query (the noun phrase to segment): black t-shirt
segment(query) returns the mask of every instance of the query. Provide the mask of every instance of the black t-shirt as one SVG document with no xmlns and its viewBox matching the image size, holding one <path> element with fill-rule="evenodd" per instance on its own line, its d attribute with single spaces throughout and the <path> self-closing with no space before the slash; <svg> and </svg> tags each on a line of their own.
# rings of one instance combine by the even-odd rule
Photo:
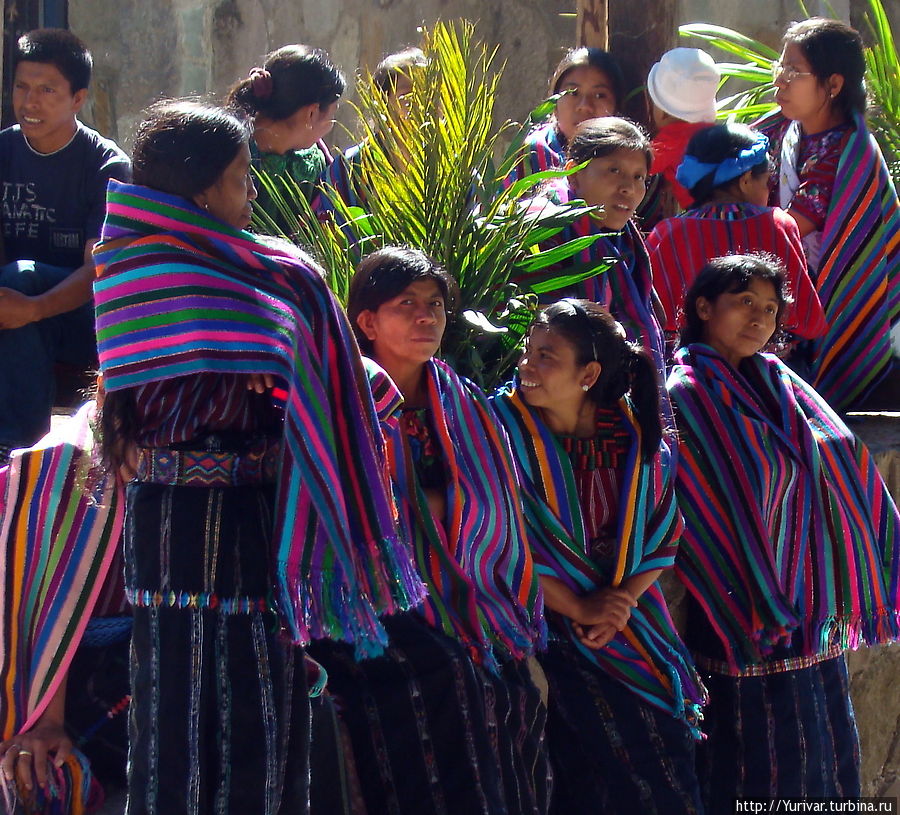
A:
<svg viewBox="0 0 900 815">
<path fill-rule="evenodd" d="M 131 170 L 129 158 L 115 143 L 79 122 L 73 141 L 56 153 L 42 156 L 31 149 L 17 124 L 0 132 L 0 180 L 2 184 L 2 234 L 7 262 L 29 259 L 73 269 L 83 265 L 84 246 L 89 240 L 98 238 L 104 217 L 107 181 L 111 178 L 130 182 Z"/>
</svg>

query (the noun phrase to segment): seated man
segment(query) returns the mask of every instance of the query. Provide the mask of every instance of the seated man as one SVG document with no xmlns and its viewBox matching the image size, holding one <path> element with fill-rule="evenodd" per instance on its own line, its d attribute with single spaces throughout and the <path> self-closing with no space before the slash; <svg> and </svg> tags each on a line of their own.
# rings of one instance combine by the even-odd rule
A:
<svg viewBox="0 0 900 815">
<path fill-rule="evenodd" d="M 59 361 L 86 369 L 97 363 L 90 287 L 94 274 L 91 251 L 104 219 L 106 184 L 111 177 L 126 181 L 130 178 L 130 161 L 117 145 L 79 122 L 76 116 L 85 101 L 92 67 L 91 54 L 79 39 L 63 29 L 41 29 L 26 33 L 18 41 L 14 55 L 13 106 L 18 124 L 0 132 L 0 181 L 2 185 L 2 253 L 0 273 L 0 464 L 8 457 L 9 448 L 30 446 L 47 431 L 54 390 L 53 365 Z"/>
</svg>

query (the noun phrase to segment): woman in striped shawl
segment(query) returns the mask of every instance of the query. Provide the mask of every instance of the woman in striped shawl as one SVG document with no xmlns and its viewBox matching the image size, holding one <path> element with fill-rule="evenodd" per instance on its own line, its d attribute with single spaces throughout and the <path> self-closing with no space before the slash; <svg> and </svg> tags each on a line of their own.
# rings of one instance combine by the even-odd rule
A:
<svg viewBox="0 0 900 815">
<path fill-rule="evenodd" d="M 770 203 L 784 208 L 796 221 L 803 239 L 811 275 L 825 312 L 827 332 L 813 343 L 811 384 L 839 412 L 865 401 L 890 374 L 898 375 L 898 362 L 891 343 L 891 331 L 900 319 L 900 203 L 882 154 L 866 125 L 865 55 L 859 33 L 836 19 L 812 18 L 792 25 L 784 35 L 782 53 L 774 68 L 775 99 L 781 111 L 757 125 L 770 137 L 775 165 Z"/>
<path fill-rule="evenodd" d="M 514 466 L 505 437 L 480 390 L 433 357 L 441 343 L 454 284 L 445 272 L 419 250 L 388 247 L 365 258 L 351 284 L 348 311 L 363 350 L 372 356 L 368 372 L 386 434 L 388 459 L 402 527 L 429 592 L 422 609 L 385 620 L 390 645 L 382 657 L 357 662 L 348 648 L 324 643 L 312 652 L 325 666 L 353 741 L 356 763 L 369 812 L 426 815 L 430 813 L 546 813 L 548 798 L 548 767 L 543 746 L 545 709 L 526 662 L 543 634 L 542 604 L 525 535 Z"/>
<path fill-rule="evenodd" d="M 551 636 L 548 652 L 539 658 L 549 681 L 548 742 L 554 774 L 553 813 L 701 812 L 693 754 L 704 690 L 674 629 L 657 578 L 672 565 L 683 523 L 675 502 L 671 455 L 662 435 L 658 390 L 653 362 L 643 351 L 625 340 L 624 329 L 604 309 L 587 301 L 567 299 L 545 308 L 533 326 L 516 382 L 496 395 L 493 404 L 509 433 L 521 474 L 530 542 L 546 599 Z"/>
<path fill-rule="evenodd" d="M 785 304 L 783 272 L 765 257 L 736 255 L 714 260 L 701 271 L 687 294 L 682 342 L 668 385 L 678 422 L 680 445 L 677 491 L 686 526 L 676 568 L 690 595 L 685 638 L 707 680 L 710 696 L 705 728 L 708 738 L 699 752 L 698 771 L 708 812 L 729 812 L 736 797 L 834 796 L 853 799 L 860 791 L 858 739 L 848 689 L 844 648 L 898 639 L 900 536 L 897 511 L 868 453 L 820 396 L 774 356 L 759 353 L 776 329 Z"/>
<path fill-rule="evenodd" d="M 263 244 L 245 231 L 254 194 L 246 126 L 222 109 L 179 100 L 154 107 L 137 134 L 134 149 L 135 185 L 110 185 L 101 241 L 95 249 L 98 275 L 95 292 L 99 354 L 107 394 L 101 420 L 103 453 L 110 467 L 129 467 L 134 477 L 127 485 L 124 540 L 126 593 L 134 609 L 128 813 L 304 813 L 308 807 L 309 699 L 300 646 L 323 635 L 346 640 L 365 653 L 378 653 L 387 639 L 377 616 L 409 607 L 421 597 L 423 587 L 396 536 L 377 417 L 349 324 L 318 271 L 289 246 Z"/>
</svg>

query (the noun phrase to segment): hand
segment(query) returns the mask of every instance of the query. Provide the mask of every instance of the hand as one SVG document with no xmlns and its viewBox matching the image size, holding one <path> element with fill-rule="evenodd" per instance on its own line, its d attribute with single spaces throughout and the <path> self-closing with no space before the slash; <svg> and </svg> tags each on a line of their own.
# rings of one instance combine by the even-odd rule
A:
<svg viewBox="0 0 900 815">
<path fill-rule="evenodd" d="M 593 650 L 599 650 L 606 646 L 616 635 L 617 630 L 614 626 L 606 624 L 600 624 L 589 626 L 583 626 L 577 623 L 572 623 L 573 629 L 578 639 L 584 646 Z"/>
<path fill-rule="evenodd" d="M 27 790 L 33 789 L 35 777 L 39 786 L 46 790 L 47 786 L 47 764 L 48 756 L 52 756 L 53 763 L 57 768 L 61 767 L 73 750 L 73 744 L 61 723 L 39 720 L 33 729 L 0 743 L 0 768 L 5 779 L 11 781 L 15 780 Z"/>
<path fill-rule="evenodd" d="M 586 626 L 599 625 L 610 626 L 619 631 L 623 630 L 630 617 L 631 609 L 637 605 L 637 601 L 627 590 L 620 588 L 607 587 L 590 593 L 579 598 L 576 613 L 572 618 L 574 622 Z"/>
<path fill-rule="evenodd" d="M 9 288 L 0 288 L 0 329 L 15 329 L 37 321 L 41 319 L 40 313 L 36 299 Z"/>
<path fill-rule="evenodd" d="M 274 377 L 269 374 L 248 374 L 246 382 L 246 388 L 260 394 L 264 394 L 266 390 L 270 390 L 274 387 L 275 383 Z"/>
</svg>

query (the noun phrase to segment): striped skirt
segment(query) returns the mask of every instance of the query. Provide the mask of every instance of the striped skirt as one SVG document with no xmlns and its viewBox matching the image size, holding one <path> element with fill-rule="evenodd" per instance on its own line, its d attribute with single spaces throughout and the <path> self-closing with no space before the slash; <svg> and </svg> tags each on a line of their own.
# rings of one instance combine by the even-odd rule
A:
<svg viewBox="0 0 900 815">
<path fill-rule="evenodd" d="M 709 813 L 732 812 L 734 798 L 816 797 L 820 796 L 851 797 L 860 796 L 860 760 L 858 735 L 849 692 L 848 672 L 843 655 L 806 667 L 760 676 L 736 677 L 702 671 L 710 696 L 703 728 L 708 737 L 698 749 L 697 768 L 704 799 Z"/>
<path fill-rule="evenodd" d="M 330 692 L 335 696 L 352 742 L 356 769 L 368 815 L 543 815 L 540 798 L 546 796 L 546 767 L 540 735 L 544 714 L 537 689 L 515 664 L 503 670 L 510 681 L 490 676 L 476 667 L 463 647 L 455 640 L 432 628 L 416 613 L 406 613 L 385 619 L 391 643 L 382 657 L 357 662 L 350 646 L 329 642 L 315 643 L 309 652 L 327 668 Z"/>
<path fill-rule="evenodd" d="M 686 725 L 662 710 L 647 704 L 625 686 L 609 677 L 600 667 L 584 658 L 569 640 L 552 640 L 546 653 L 538 657 L 549 684 L 547 738 L 554 778 L 551 811 L 555 815 L 571 815 L 575 813 L 602 813 L 606 815 L 700 815 L 703 811 L 694 765 L 694 741 Z"/>
<path fill-rule="evenodd" d="M 132 693 L 127 815 L 269 815 L 308 812 L 310 707 L 301 650 L 282 645 L 277 617 L 269 602 L 271 585 L 269 548 L 273 487 L 258 484 L 230 487 L 193 487 L 134 482 L 128 486 L 125 540 L 126 585 L 134 616 L 131 658 Z"/>
</svg>

